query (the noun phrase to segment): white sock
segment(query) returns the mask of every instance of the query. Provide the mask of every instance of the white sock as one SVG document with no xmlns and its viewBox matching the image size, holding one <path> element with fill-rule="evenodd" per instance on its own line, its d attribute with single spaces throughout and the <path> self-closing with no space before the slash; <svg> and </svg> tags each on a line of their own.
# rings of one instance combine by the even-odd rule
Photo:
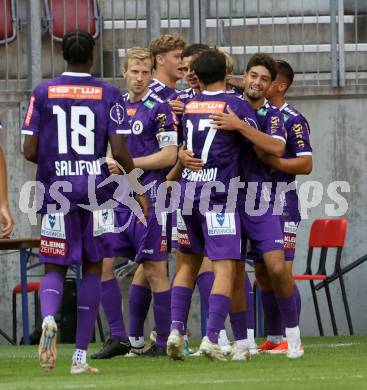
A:
<svg viewBox="0 0 367 390">
<path fill-rule="evenodd" d="M 44 329 L 45 325 L 49 322 L 54 321 L 55 323 L 54 317 L 51 315 L 46 316 L 43 320 L 42 325 L 42 329 Z"/>
<path fill-rule="evenodd" d="M 184 337 L 184 341 L 187 341 L 188 343 L 189 338 L 187 334 L 185 334 Z"/>
<path fill-rule="evenodd" d="M 221 330 L 220 330 L 218 338 L 218 343 L 220 346 L 224 346 L 230 343 L 229 342 L 226 332 L 226 331 L 227 330 L 223 329 Z"/>
<path fill-rule="evenodd" d="M 300 338 L 300 331 L 299 326 L 298 326 L 291 328 L 287 328 L 285 329 L 287 338 L 289 339 L 290 338 L 294 339 L 297 338 L 297 339 Z"/>
<path fill-rule="evenodd" d="M 87 351 L 79 349 L 76 349 L 73 355 L 73 362 L 80 364 L 86 364 L 86 361 Z"/>
<path fill-rule="evenodd" d="M 283 340 L 283 336 L 281 335 L 275 335 L 277 336 L 272 335 L 268 335 L 267 338 L 267 340 L 274 344 L 280 344 Z"/>
<path fill-rule="evenodd" d="M 141 337 L 129 337 L 129 339 L 130 343 L 133 348 L 141 348 L 145 345 L 145 341 L 144 336 L 139 336 Z"/>
<path fill-rule="evenodd" d="M 236 345 L 241 346 L 248 347 L 248 339 L 244 339 L 240 340 L 236 340 Z"/>
<path fill-rule="evenodd" d="M 247 332 L 247 337 L 250 343 L 253 344 L 255 343 L 254 330 L 255 329 L 249 329 L 248 327 Z"/>
</svg>

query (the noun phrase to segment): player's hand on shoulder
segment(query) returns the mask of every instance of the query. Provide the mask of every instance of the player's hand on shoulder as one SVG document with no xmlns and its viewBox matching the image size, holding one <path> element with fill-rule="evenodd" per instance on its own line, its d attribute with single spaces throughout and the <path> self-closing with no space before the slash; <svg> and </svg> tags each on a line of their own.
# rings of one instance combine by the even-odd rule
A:
<svg viewBox="0 0 367 390">
<path fill-rule="evenodd" d="M 172 100 L 168 102 L 173 112 L 178 115 L 183 114 L 185 108 L 185 104 L 178 98 L 176 100 Z"/>
<path fill-rule="evenodd" d="M 204 165 L 203 161 L 202 160 L 195 157 L 193 152 L 187 149 L 185 144 L 182 144 L 179 149 L 178 156 L 180 160 L 182 165 L 186 168 L 192 171 L 198 171 L 202 169 Z"/>
<path fill-rule="evenodd" d="M 211 124 L 215 127 L 213 128 L 230 131 L 238 130 L 242 126 L 243 122 L 232 110 L 229 105 L 228 107 L 227 105 L 227 113 L 223 112 L 224 113 L 213 114 L 208 117 L 212 120 Z"/>
<path fill-rule="evenodd" d="M 121 174 L 121 171 L 118 166 L 116 161 L 112 158 L 108 157 L 106 157 L 106 160 L 108 168 L 110 174 Z"/>
</svg>

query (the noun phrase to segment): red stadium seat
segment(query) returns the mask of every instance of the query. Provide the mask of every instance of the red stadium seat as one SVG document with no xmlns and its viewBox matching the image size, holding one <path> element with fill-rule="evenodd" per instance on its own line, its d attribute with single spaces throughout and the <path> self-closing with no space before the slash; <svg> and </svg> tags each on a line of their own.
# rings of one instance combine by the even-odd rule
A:
<svg viewBox="0 0 367 390">
<path fill-rule="evenodd" d="M 348 221 L 345 219 L 320 219 L 314 221 L 311 227 L 309 239 L 309 247 L 306 270 L 304 274 L 293 276 L 294 280 L 309 280 L 319 329 L 320 335 L 324 335 L 317 297 L 315 292 L 321 288 L 325 288 L 326 296 L 332 324 L 334 335 L 338 334 L 329 286 L 333 280 L 339 279 L 342 293 L 343 301 L 346 313 L 350 334 L 353 335 L 353 328 L 346 293 L 343 276 L 341 269 L 341 256 L 345 241 Z M 328 275 L 326 268 L 328 248 L 337 248 L 336 256 L 334 262 L 334 269 L 332 273 Z M 318 269 L 315 274 L 312 270 L 312 261 L 314 248 L 321 248 L 319 260 Z M 314 281 L 320 281 L 319 285 L 315 285 Z"/>
<path fill-rule="evenodd" d="M 49 32 L 56 41 L 61 41 L 64 34 L 77 29 L 90 32 L 95 39 L 99 36 L 100 28 L 99 24 L 100 20 L 99 10 L 97 0 L 45 0 L 46 16 L 49 22 Z"/>
<path fill-rule="evenodd" d="M 9 43 L 15 39 L 17 35 L 17 25 L 16 9 L 15 5 L 14 0 L 0 0 L 0 44 Z"/>
</svg>

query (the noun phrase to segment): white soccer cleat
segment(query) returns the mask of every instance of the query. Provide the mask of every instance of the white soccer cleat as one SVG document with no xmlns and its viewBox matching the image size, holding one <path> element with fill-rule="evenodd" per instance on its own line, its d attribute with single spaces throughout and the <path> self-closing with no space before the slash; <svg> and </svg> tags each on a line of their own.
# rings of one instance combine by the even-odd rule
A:
<svg viewBox="0 0 367 390">
<path fill-rule="evenodd" d="M 86 363 L 81 363 L 73 361 L 72 364 L 70 371 L 70 374 L 74 374 L 73 375 L 77 374 L 81 374 L 85 373 L 90 374 L 94 374 L 98 372 L 99 370 L 96 368 L 91 367 Z"/>
<path fill-rule="evenodd" d="M 230 355 L 232 352 L 232 346 L 229 341 L 227 344 L 223 345 L 219 345 L 220 347 L 220 349 L 223 355 Z"/>
<path fill-rule="evenodd" d="M 184 337 L 180 334 L 178 330 L 174 329 L 170 332 L 170 334 L 167 341 L 167 355 L 173 359 L 174 360 L 184 360 L 185 355 L 184 354 Z"/>
<path fill-rule="evenodd" d="M 133 358 L 140 357 L 144 353 L 146 349 L 145 346 L 141 346 L 143 347 L 137 348 L 132 347 L 130 351 L 125 355 L 124 356 L 124 357 Z"/>
<path fill-rule="evenodd" d="M 57 352 L 56 348 L 57 330 L 57 325 L 53 317 L 50 316 L 50 318 L 45 320 L 43 327 L 42 333 L 38 349 L 38 357 L 41 367 L 45 369 L 50 370 L 54 368 L 56 364 Z"/>
<path fill-rule="evenodd" d="M 304 353 L 304 349 L 302 344 L 301 341 L 299 327 L 294 327 L 296 328 L 286 328 L 286 335 L 288 343 L 287 357 L 290 359 L 297 359 L 303 357 Z"/>
<path fill-rule="evenodd" d="M 250 354 L 253 355 L 255 355 L 259 353 L 257 345 L 255 341 L 251 342 L 249 339 L 249 346 L 248 344 Z"/>
<path fill-rule="evenodd" d="M 213 360 L 226 361 L 224 354 L 223 354 L 219 345 L 211 342 L 206 335 L 202 340 L 201 344 L 199 349 L 203 356 L 205 356 Z"/>
<path fill-rule="evenodd" d="M 201 350 L 200 349 L 198 350 L 194 353 L 190 354 L 189 357 L 200 357 L 204 356 Z"/>
<path fill-rule="evenodd" d="M 247 345 L 238 344 L 236 343 L 233 348 L 233 352 L 232 359 L 234 361 L 242 361 L 249 360 L 251 356 L 250 353 L 250 351 Z"/>
</svg>

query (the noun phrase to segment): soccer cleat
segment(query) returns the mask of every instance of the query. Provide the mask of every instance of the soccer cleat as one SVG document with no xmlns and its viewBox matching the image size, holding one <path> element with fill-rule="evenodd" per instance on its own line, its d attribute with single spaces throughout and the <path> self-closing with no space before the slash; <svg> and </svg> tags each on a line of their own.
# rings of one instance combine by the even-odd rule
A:
<svg viewBox="0 0 367 390">
<path fill-rule="evenodd" d="M 219 345 L 220 347 L 220 349 L 223 355 L 230 355 L 232 352 L 232 346 L 229 341 L 227 344 L 223 345 Z"/>
<path fill-rule="evenodd" d="M 145 350 L 145 346 L 143 346 L 138 348 L 134 347 L 131 347 L 130 351 L 125 356 L 125 357 L 132 358 L 139 357 L 143 354 Z"/>
<path fill-rule="evenodd" d="M 288 342 L 285 340 L 282 342 L 276 347 L 271 350 L 267 351 L 267 353 L 272 354 L 286 354 L 288 350 Z"/>
<path fill-rule="evenodd" d="M 202 351 L 200 349 L 198 350 L 194 353 L 190 354 L 189 357 L 202 357 L 203 355 Z"/>
<path fill-rule="evenodd" d="M 207 357 L 213 360 L 226 361 L 224 354 L 223 354 L 219 345 L 211 342 L 206 335 L 202 340 L 199 350 L 201 351 L 202 355 Z"/>
<path fill-rule="evenodd" d="M 170 332 L 170 334 L 167 341 L 167 355 L 174 360 L 184 360 L 185 355 L 184 348 L 184 337 L 180 334 L 178 330 L 174 329 Z"/>
<path fill-rule="evenodd" d="M 233 348 L 232 356 L 232 360 L 235 361 L 240 361 L 249 360 L 251 356 L 250 353 L 249 349 L 247 345 L 240 345 L 236 343 Z"/>
<path fill-rule="evenodd" d="M 120 341 L 120 339 L 115 337 L 110 337 L 105 343 L 100 351 L 91 355 L 92 360 L 93 359 L 109 359 L 115 356 L 121 355 L 125 355 L 130 351 L 131 347 L 130 343 L 129 341 L 125 342 Z"/>
<path fill-rule="evenodd" d="M 78 374 L 89 373 L 94 374 L 98 372 L 99 370 L 96 368 L 91 367 L 86 363 L 81 363 L 73 361 L 72 364 L 70 371 L 70 374 Z"/>
<path fill-rule="evenodd" d="M 304 353 L 304 349 L 302 344 L 301 341 L 299 327 L 297 326 L 298 327 L 290 328 L 286 328 L 286 335 L 288 344 L 287 357 L 290 359 L 297 359 L 303 357 Z"/>
<path fill-rule="evenodd" d="M 157 333 L 155 329 L 153 329 L 150 334 L 149 339 L 151 342 L 152 343 L 156 343 L 157 337 Z"/>
<path fill-rule="evenodd" d="M 166 349 L 166 348 L 156 345 L 158 344 L 153 344 L 149 349 L 143 352 L 141 356 L 146 357 L 156 357 L 167 356 Z"/>
<path fill-rule="evenodd" d="M 184 339 L 184 355 L 185 357 L 188 356 L 194 352 L 192 351 L 194 350 L 190 349 L 189 345 L 189 341 Z"/>
<path fill-rule="evenodd" d="M 258 348 L 258 350 L 260 353 L 265 352 L 267 352 L 279 346 L 281 344 L 279 343 L 273 343 L 268 340 L 265 340 Z"/>
<path fill-rule="evenodd" d="M 52 318 L 44 324 L 40 341 L 38 349 L 38 356 L 40 364 L 42 368 L 50 370 L 54 368 L 56 364 L 57 352 L 56 348 L 57 330 L 57 325 L 53 318 Z"/>
</svg>

